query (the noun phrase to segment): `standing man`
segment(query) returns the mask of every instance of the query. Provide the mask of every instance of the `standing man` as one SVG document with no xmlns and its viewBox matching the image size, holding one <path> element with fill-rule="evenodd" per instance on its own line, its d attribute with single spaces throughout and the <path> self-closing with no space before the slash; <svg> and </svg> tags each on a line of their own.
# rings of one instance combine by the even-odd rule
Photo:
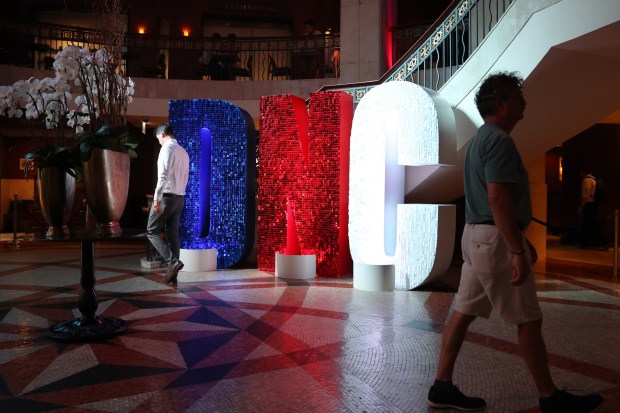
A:
<svg viewBox="0 0 620 413">
<path fill-rule="evenodd" d="M 491 75 L 484 80 L 474 100 L 484 122 L 472 140 L 466 154 L 464 168 L 466 207 L 466 222 L 462 239 L 463 264 L 460 284 L 456 298 L 454 311 L 444 331 L 436 379 L 429 392 L 427 404 L 435 408 L 453 408 L 470 411 L 483 410 L 487 403 L 481 398 L 465 396 L 452 381 L 454 367 L 468 327 L 477 316 L 488 318 L 494 308 L 504 322 L 516 326 L 520 352 L 540 394 L 539 403 L 542 413 L 582 413 L 594 411 L 603 401 L 600 395 L 577 396 L 557 389 L 550 375 L 546 350 L 541 331 L 542 314 L 537 298 L 532 266 L 537 258 L 536 251 L 522 233 L 531 221 L 531 207 L 528 176 L 510 133 L 523 116 L 526 104 L 521 91 L 523 79 L 516 74 L 503 72 Z"/>
<path fill-rule="evenodd" d="M 158 176 L 157 184 L 153 196 L 153 205 L 149 215 L 147 227 L 148 239 L 166 261 L 168 268 L 164 279 L 164 283 L 176 282 L 178 272 L 183 268 L 184 264 L 179 260 L 180 246 L 178 231 L 181 212 L 184 206 L 185 189 L 188 181 L 189 167 L 189 157 L 184 148 L 180 146 L 174 136 L 172 127 L 165 123 L 156 128 L 154 134 L 161 146 L 157 162 Z M 160 233 L 165 228 L 168 244 L 160 237 Z"/>
<path fill-rule="evenodd" d="M 598 211 L 598 206 L 595 200 L 596 189 L 597 184 L 590 168 L 587 166 L 582 169 L 581 196 L 580 207 L 580 211 L 582 214 L 582 225 L 580 235 L 580 248 L 585 249 L 594 244 L 596 232 L 596 222 Z"/>
</svg>

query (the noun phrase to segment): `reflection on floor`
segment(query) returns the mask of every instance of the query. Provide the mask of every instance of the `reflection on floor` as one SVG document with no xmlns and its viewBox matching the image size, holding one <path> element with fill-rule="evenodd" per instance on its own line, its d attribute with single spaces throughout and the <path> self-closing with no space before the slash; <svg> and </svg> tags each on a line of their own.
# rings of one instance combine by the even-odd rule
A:
<svg viewBox="0 0 620 413">
<path fill-rule="evenodd" d="M 450 312 L 454 294 L 450 292 L 414 291 L 371 293 L 352 289 L 352 280 L 315 279 L 309 282 L 287 282 L 255 269 L 220 270 L 207 274 L 207 281 L 179 283 L 177 287 L 161 284 L 163 270 L 149 271 L 140 268 L 144 245 L 96 244 L 96 272 L 100 314 L 121 317 L 129 323 L 125 334 L 102 342 L 72 343 L 53 341 L 45 337 L 47 327 L 57 321 L 74 317 L 79 289 L 79 246 L 27 243 L 22 249 L 10 249 L 0 244 L 0 412 L 427 412 L 426 392 L 433 379 L 442 329 Z M 556 384 L 578 392 L 602 392 L 608 401 L 599 412 L 620 412 L 620 284 L 611 278 L 612 267 L 558 259 L 551 251 L 546 271 L 537 272 L 539 294 L 545 317 L 544 329 Z M 515 332 L 494 318 L 474 322 L 458 362 L 455 380 L 465 392 L 487 398 L 490 412 L 537 412 L 537 394 L 517 351 Z"/>
<path fill-rule="evenodd" d="M 575 245 L 569 245 L 561 244 L 559 237 L 553 236 L 547 236 L 547 257 L 550 258 L 568 261 L 583 263 L 598 264 L 606 266 L 613 267 L 614 263 L 614 247 L 606 248 L 594 248 L 582 249 Z"/>
</svg>

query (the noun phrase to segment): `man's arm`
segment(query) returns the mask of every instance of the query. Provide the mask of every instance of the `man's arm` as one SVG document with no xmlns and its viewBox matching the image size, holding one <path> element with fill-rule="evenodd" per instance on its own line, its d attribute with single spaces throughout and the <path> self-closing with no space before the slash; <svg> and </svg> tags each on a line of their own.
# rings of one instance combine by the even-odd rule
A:
<svg viewBox="0 0 620 413">
<path fill-rule="evenodd" d="M 169 158 L 170 154 L 166 147 L 162 146 L 158 159 L 158 179 L 156 187 L 153 194 L 153 209 L 158 213 L 160 212 L 160 208 L 159 204 L 163 196 L 163 190 L 169 180 L 168 175 L 168 166 Z"/>
<path fill-rule="evenodd" d="M 520 285 L 525 281 L 530 271 L 530 263 L 528 263 L 525 248 L 522 241 L 522 234 L 518 227 L 517 218 L 517 212 L 511 198 L 511 189 L 513 184 L 509 183 L 487 183 L 488 199 L 493 215 L 495 224 L 501 236 L 508 244 L 512 253 L 512 257 L 513 275 L 510 281 L 512 285 Z"/>
</svg>

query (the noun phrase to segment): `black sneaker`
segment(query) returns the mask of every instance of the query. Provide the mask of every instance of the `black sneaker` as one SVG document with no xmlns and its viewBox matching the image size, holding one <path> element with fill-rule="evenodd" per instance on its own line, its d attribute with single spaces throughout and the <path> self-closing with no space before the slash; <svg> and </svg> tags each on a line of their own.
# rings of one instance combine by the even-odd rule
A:
<svg viewBox="0 0 620 413">
<path fill-rule="evenodd" d="M 586 413 L 593 412 L 599 408 L 603 401 L 603 397 L 598 394 L 592 394 L 581 396 L 572 394 L 562 390 L 557 390 L 556 393 L 549 397 L 542 397 L 539 399 L 539 403 L 542 413 Z"/>
<path fill-rule="evenodd" d="M 456 385 L 451 384 L 445 388 L 440 388 L 440 386 L 434 385 L 430 388 L 428 396 L 427 403 L 430 407 L 441 409 L 450 408 L 466 411 L 475 411 L 484 409 L 486 406 L 486 402 L 481 398 L 465 396 Z"/>
</svg>

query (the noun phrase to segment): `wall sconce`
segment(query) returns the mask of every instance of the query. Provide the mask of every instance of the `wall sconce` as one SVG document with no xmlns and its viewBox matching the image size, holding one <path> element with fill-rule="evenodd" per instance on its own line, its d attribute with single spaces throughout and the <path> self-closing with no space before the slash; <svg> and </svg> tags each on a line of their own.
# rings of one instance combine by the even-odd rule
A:
<svg viewBox="0 0 620 413">
<path fill-rule="evenodd" d="M 146 134 L 146 131 L 147 123 L 149 120 L 148 118 L 144 118 L 142 122 L 142 133 L 145 134 Z"/>
<path fill-rule="evenodd" d="M 138 33 L 141 34 L 145 34 L 145 27 L 143 26 L 138 26 Z"/>
<path fill-rule="evenodd" d="M 184 37 L 188 37 L 190 32 L 191 31 L 187 28 L 183 28 L 182 31 Z"/>
</svg>

